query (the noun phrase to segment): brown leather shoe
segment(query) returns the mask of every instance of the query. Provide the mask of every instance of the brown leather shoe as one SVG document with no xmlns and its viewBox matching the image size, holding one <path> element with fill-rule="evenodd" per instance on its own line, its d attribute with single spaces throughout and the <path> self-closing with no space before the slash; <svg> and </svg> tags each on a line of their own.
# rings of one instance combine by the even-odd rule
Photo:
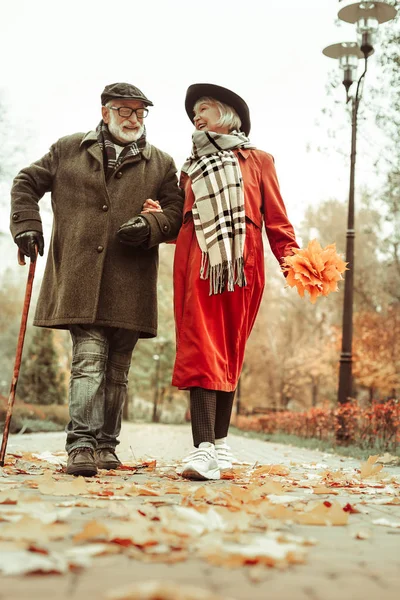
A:
<svg viewBox="0 0 400 600">
<path fill-rule="evenodd" d="M 121 464 L 121 462 L 118 458 L 114 450 L 109 448 L 100 448 L 95 451 L 96 461 L 97 467 L 100 469 L 105 469 L 109 470 L 118 468 Z"/>
<path fill-rule="evenodd" d="M 97 474 L 97 468 L 94 455 L 94 450 L 89 447 L 78 447 L 70 452 L 68 456 L 67 468 L 66 470 L 67 474 L 71 474 L 77 476 L 93 476 Z"/>
</svg>

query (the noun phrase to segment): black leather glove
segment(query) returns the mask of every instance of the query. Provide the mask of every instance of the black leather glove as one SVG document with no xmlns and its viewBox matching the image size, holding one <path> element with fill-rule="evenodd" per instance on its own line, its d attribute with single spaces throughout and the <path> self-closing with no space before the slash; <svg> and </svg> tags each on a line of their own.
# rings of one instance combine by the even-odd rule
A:
<svg viewBox="0 0 400 600">
<path fill-rule="evenodd" d="M 136 216 L 125 223 L 120 227 L 117 234 L 119 239 L 122 243 L 136 247 L 141 245 L 148 239 L 150 232 L 150 227 L 148 223 L 147 219 L 141 216 Z"/>
<path fill-rule="evenodd" d="M 31 261 L 34 262 L 36 261 L 36 253 L 35 246 L 37 246 L 39 254 L 43 257 L 44 245 L 44 239 L 42 233 L 38 231 L 27 231 L 19 234 L 15 237 L 15 242 L 18 246 L 19 249 L 24 256 L 30 257 Z"/>
</svg>

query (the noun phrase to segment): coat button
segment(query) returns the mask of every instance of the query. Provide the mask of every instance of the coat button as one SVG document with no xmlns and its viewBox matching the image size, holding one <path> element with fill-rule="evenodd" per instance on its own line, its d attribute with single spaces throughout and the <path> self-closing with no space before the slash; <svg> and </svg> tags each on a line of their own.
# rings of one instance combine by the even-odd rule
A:
<svg viewBox="0 0 400 600">
<path fill-rule="evenodd" d="M 108 210 L 108 206 L 107 205 L 103 205 L 102 210 L 105 212 L 109 211 Z"/>
<path fill-rule="evenodd" d="M 116 178 L 120 179 L 121 178 L 123 174 L 122 171 L 118 171 L 116 174 Z"/>
<path fill-rule="evenodd" d="M 19 219 L 19 215 L 18 213 L 14 213 L 12 216 L 12 218 L 15 222 L 16 221 Z"/>
<path fill-rule="evenodd" d="M 97 252 L 99 253 L 103 252 L 104 248 L 103 246 L 99 245 L 97 248 Z"/>
<path fill-rule="evenodd" d="M 164 231 L 168 231 L 168 226 L 166 225 L 164 225 L 163 228 Z"/>
</svg>

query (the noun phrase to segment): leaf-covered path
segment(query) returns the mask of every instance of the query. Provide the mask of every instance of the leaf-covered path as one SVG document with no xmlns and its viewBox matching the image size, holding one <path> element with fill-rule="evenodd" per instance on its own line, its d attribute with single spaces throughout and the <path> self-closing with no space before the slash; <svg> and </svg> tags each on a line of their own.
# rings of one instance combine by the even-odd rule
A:
<svg viewBox="0 0 400 600">
<path fill-rule="evenodd" d="M 126 466 L 113 472 L 100 471 L 96 478 L 74 478 L 63 473 L 66 456 L 63 451 L 64 433 L 10 436 L 6 466 L 0 470 L 0 600 L 31 600 L 35 598 L 108 599 L 213 600 L 222 599 L 317 600 L 398 598 L 400 583 L 400 467 L 392 463 L 390 456 L 372 457 L 366 463 L 338 456 L 235 436 L 230 437 L 231 447 L 243 464 L 226 474 L 226 479 L 214 482 L 188 482 L 175 475 L 176 464 L 190 449 L 190 431 L 188 426 L 124 424 L 119 453 Z"/>
</svg>

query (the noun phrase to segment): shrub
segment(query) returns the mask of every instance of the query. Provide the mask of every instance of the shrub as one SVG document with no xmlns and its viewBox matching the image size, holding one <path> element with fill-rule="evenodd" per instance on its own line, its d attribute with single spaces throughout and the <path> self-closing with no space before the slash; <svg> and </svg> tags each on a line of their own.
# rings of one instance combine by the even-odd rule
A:
<svg viewBox="0 0 400 600">
<path fill-rule="evenodd" d="M 22 430 L 27 432 L 29 431 L 51 431 L 62 430 L 69 421 L 68 406 L 64 405 L 49 405 L 43 406 L 18 402 L 14 406 L 10 429 L 10 433 L 16 433 Z M 7 404 L 4 402 L 0 402 L 0 428 L 2 431 L 5 420 L 7 411 Z"/>
<path fill-rule="evenodd" d="M 363 448 L 378 447 L 383 450 L 394 451 L 400 444 L 400 402 L 393 400 L 385 402 L 375 402 L 371 406 L 364 408 L 355 403 L 349 403 L 333 408 L 312 408 L 307 411 L 301 412 L 286 411 L 256 416 L 237 416 L 235 424 L 238 428 L 247 431 L 263 432 L 267 434 L 278 433 L 284 433 L 306 438 L 316 438 L 334 443 L 340 436 L 344 426 L 346 444 L 354 444 Z"/>
</svg>

